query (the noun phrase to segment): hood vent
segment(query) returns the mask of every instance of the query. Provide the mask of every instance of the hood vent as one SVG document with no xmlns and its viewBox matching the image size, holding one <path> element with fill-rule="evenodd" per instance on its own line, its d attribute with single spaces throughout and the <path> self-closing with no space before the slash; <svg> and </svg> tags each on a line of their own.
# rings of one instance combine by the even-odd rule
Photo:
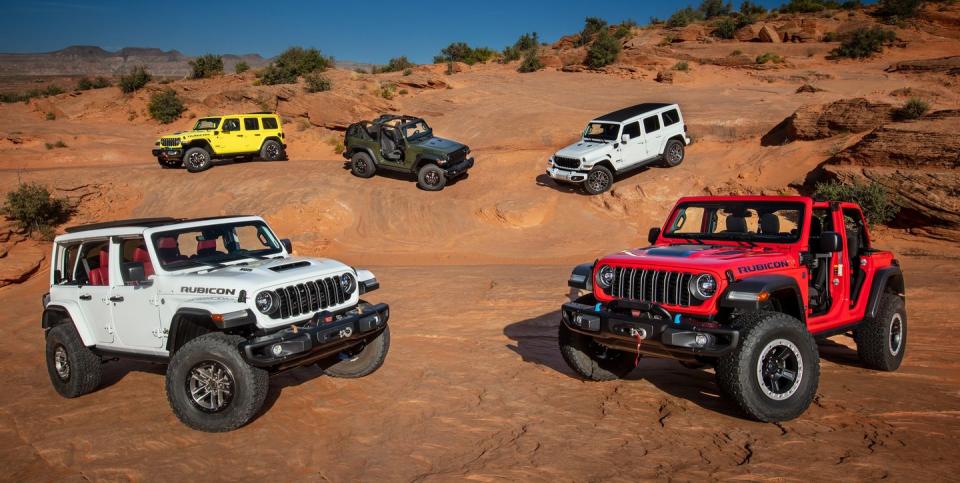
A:
<svg viewBox="0 0 960 483">
<path fill-rule="evenodd" d="M 312 264 L 306 260 L 298 262 L 272 267 L 269 269 L 275 272 L 281 272 L 309 266 Z"/>
</svg>

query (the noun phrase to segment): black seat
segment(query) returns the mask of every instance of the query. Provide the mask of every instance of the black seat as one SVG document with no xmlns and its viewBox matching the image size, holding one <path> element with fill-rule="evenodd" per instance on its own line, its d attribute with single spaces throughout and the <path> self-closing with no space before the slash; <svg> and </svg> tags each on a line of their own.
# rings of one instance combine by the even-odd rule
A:
<svg viewBox="0 0 960 483">
<path fill-rule="evenodd" d="M 760 233 L 770 235 L 780 235 L 780 221 L 778 216 L 773 213 L 766 213 L 760 216 L 759 223 Z"/>
<path fill-rule="evenodd" d="M 746 218 L 742 216 L 737 216 L 728 216 L 726 219 L 726 228 L 723 232 L 734 233 L 747 233 L 747 227 Z"/>
<path fill-rule="evenodd" d="M 390 129 L 383 129 L 380 138 L 381 150 L 384 157 L 393 160 L 397 160 L 401 158 L 402 154 L 394 137 L 394 131 Z"/>
</svg>

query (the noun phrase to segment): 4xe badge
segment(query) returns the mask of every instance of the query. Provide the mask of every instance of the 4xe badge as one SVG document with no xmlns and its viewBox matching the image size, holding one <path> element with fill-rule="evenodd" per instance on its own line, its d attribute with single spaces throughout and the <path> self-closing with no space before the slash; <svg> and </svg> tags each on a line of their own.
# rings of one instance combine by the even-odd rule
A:
<svg viewBox="0 0 960 483">
<path fill-rule="evenodd" d="M 758 264 L 746 266 L 741 266 L 737 268 L 739 274 L 744 274 L 748 273 L 757 272 L 782 268 L 787 268 L 790 264 L 786 261 L 778 261 Z"/>
<path fill-rule="evenodd" d="M 181 293 L 209 294 L 214 295 L 236 295 L 236 289 L 219 288 L 207 287 L 189 287 L 185 286 L 181 288 Z"/>
</svg>

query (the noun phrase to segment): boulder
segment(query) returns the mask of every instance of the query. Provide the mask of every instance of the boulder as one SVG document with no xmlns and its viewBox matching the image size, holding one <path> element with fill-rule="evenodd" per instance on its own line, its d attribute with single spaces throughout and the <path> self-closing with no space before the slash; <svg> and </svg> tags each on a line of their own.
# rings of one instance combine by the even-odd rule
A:
<svg viewBox="0 0 960 483">
<path fill-rule="evenodd" d="M 548 54 L 540 56 L 541 63 L 545 66 L 543 67 L 559 69 L 563 67 L 563 61 L 558 55 Z"/>
<path fill-rule="evenodd" d="M 758 40 L 762 42 L 773 43 L 781 43 L 781 37 L 775 28 L 768 24 L 764 24 L 760 29 L 757 35 Z"/>
<path fill-rule="evenodd" d="M 761 29 L 761 26 L 757 24 L 751 24 L 738 29 L 734 34 L 734 38 L 739 41 L 744 42 L 749 42 L 758 40 L 758 36 Z"/>
<path fill-rule="evenodd" d="M 580 48 L 565 50 L 561 50 L 558 52 L 562 65 L 565 66 L 578 64 L 582 64 L 586 58 L 586 49 L 582 47 L 578 47 Z"/>
<path fill-rule="evenodd" d="M 702 39 L 706 37 L 706 30 L 702 25 L 696 24 L 691 24 L 681 28 L 675 32 L 674 42 L 694 42 Z"/>
<path fill-rule="evenodd" d="M 763 145 L 778 145 L 797 140 L 811 140 L 827 138 L 842 133 L 856 133 L 865 132 L 878 127 L 892 120 L 893 106 L 887 103 L 873 102 L 863 98 L 855 98 L 836 101 L 825 105 L 813 105 L 803 106 L 765 135 L 761 141 Z"/>
</svg>

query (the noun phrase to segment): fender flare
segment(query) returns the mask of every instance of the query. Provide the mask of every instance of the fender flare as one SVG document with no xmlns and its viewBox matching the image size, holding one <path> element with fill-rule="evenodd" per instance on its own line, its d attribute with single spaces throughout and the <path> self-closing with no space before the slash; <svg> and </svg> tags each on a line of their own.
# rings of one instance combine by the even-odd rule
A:
<svg viewBox="0 0 960 483">
<path fill-rule="evenodd" d="M 229 311 L 225 314 L 218 314 L 224 316 L 219 320 L 213 319 L 214 312 L 207 308 L 187 305 L 179 307 L 172 317 L 167 339 L 166 348 L 171 354 L 188 341 L 199 335 L 211 332 L 233 329 L 240 327 L 256 324 L 256 317 L 251 310 L 244 307 L 239 310 Z"/>
<path fill-rule="evenodd" d="M 58 302 L 55 304 L 50 304 L 44 309 L 41 320 L 41 327 L 46 330 L 66 322 L 62 320 L 65 315 L 75 327 L 85 346 L 91 347 L 96 345 L 96 335 L 89 328 L 86 323 L 79 308 L 75 303 L 67 302 Z"/>
<path fill-rule="evenodd" d="M 884 291 L 889 287 L 893 288 L 894 292 L 898 295 L 905 296 L 905 291 L 903 275 L 898 263 L 877 270 L 873 277 L 870 289 L 869 296 L 864 317 L 870 319 L 876 317 Z"/>
<path fill-rule="evenodd" d="M 356 269 L 357 278 L 359 294 L 361 295 L 378 289 L 380 286 L 379 282 L 371 271 L 363 269 Z"/>
<path fill-rule="evenodd" d="M 592 292 L 592 286 L 593 272 L 596 262 L 580 264 L 574 267 L 568 280 L 568 286 L 572 288 L 584 290 Z"/>
<path fill-rule="evenodd" d="M 198 147 L 202 148 L 212 155 L 216 154 L 212 147 L 208 141 L 204 139 L 198 139 L 200 140 L 195 140 L 188 143 L 182 147 L 184 154 L 186 150 Z"/>
<path fill-rule="evenodd" d="M 784 307 L 783 311 L 805 323 L 806 319 L 806 306 L 803 302 L 802 293 L 795 279 L 785 275 L 769 274 L 750 277 L 731 283 L 721 295 L 718 303 L 720 307 L 750 311 L 760 310 L 762 302 L 758 299 L 759 294 L 763 292 L 769 293 L 771 298 L 777 297 L 790 303 L 789 307 Z"/>
<path fill-rule="evenodd" d="M 435 154 L 431 153 L 420 153 L 416 156 L 413 168 L 414 172 L 418 172 L 426 164 L 435 164 L 442 169 L 442 168 L 438 162 L 439 158 Z"/>
<path fill-rule="evenodd" d="M 374 165 L 378 165 L 377 159 L 373 152 L 370 148 L 363 146 L 359 146 L 357 147 L 348 147 L 345 153 L 348 159 L 352 158 L 353 154 L 360 152 L 365 152 L 371 159 Z"/>
<path fill-rule="evenodd" d="M 262 150 L 264 144 L 268 141 L 275 141 L 281 144 L 281 147 L 284 143 L 279 137 L 275 136 L 269 136 L 262 141 L 259 150 L 258 148 L 258 152 Z"/>
</svg>

